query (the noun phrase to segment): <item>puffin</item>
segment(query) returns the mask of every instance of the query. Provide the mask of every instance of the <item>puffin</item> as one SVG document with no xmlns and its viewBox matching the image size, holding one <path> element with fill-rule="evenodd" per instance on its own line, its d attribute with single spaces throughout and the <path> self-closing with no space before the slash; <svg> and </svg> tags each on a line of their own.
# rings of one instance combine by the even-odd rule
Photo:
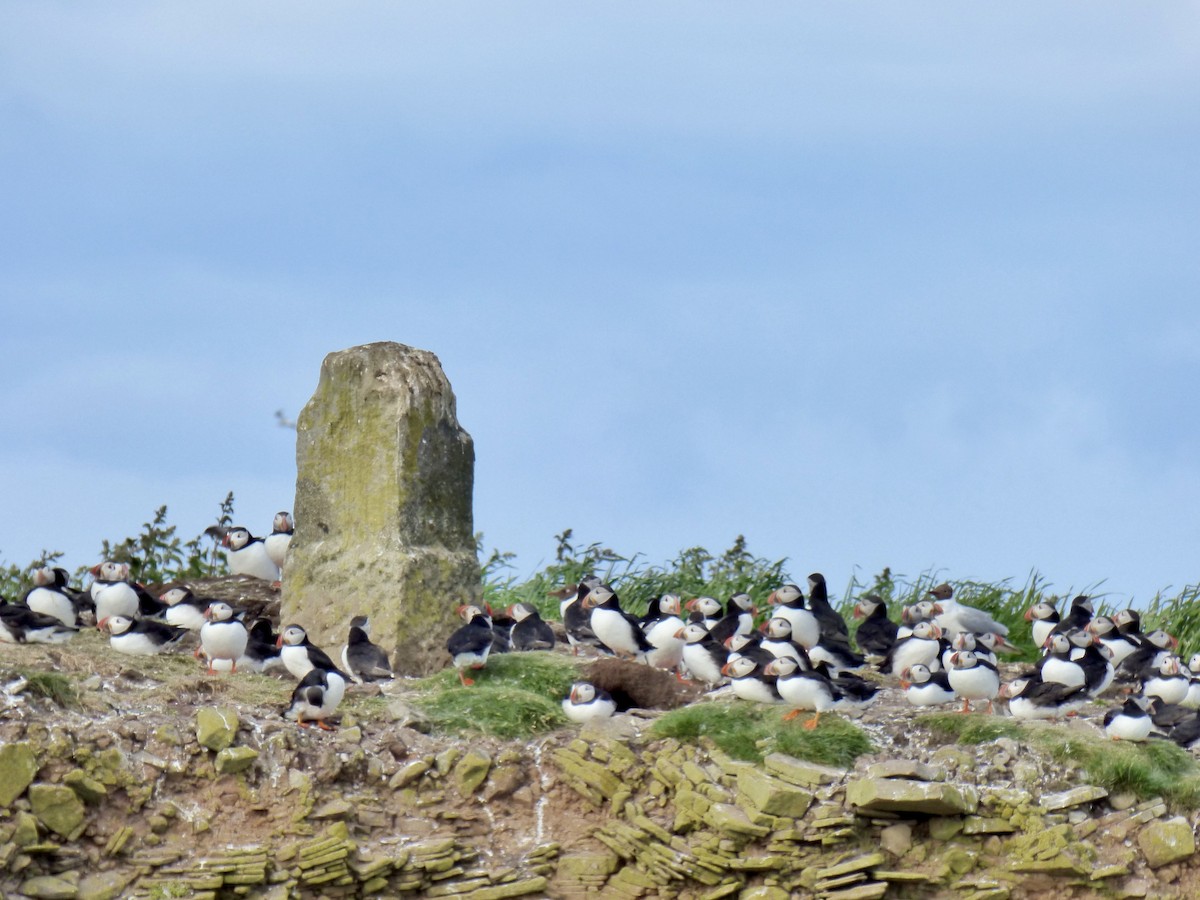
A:
<svg viewBox="0 0 1200 900">
<path fill-rule="evenodd" d="M 169 589 L 161 594 L 159 599 L 167 605 L 162 615 L 163 620 L 172 625 L 192 630 L 199 630 L 207 620 L 204 614 L 214 600 L 197 596 L 190 588 L 182 586 Z"/>
<path fill-rule="evenodd" d="M 941 705 L 956 701 L 959 697 L 949 683 L 948 674 L 944 671 L 931 671 L 928 666 L 919 663 L 906 668 L 900 672 L 901 686 L 909 703 L 918 707 Z"/>
<path fill-rule="evenodd" d="M 245 652 L 248 642 L 248 631 L 244 623 L 235 616 L 233 608 L 223 601 L 217 601 L 210 604 L 205 613 L 207 621 L 200 629 L 200 645 L 195 652 L 197 659 L 202 653 L 207 659 L 207 674 L 216 674 L 214 662 L 219 660 L 227 661 L 232 671 L 236 671 L 237 664 Z"/>
<path fill-rule="evenodd" d="M 264 673 L 286 668 L 283 664 L 277 643 L 278 637 L 273 631 L 271 619 L 260 617 L 254 621 L 248 630 L 248 640 L 245 652 L 239 661 L 246 670 Z"/>
<path fill-rule="evenodd" d="M 221 543 L 228 549 L 227 558 L 230 571 L 233 575 L 243 575 L 260 579 L 273 583 L 280 581 L 280 569 L 269 555 L 263 539 L 253 536 L 249 530 L 241 526 L 236 526 L 226 531 Z"/>
<path fill-rule="evenodd" d="M 276 646 L 279 650 L 282 663 L 292 675 L 298 679 L 302 679 L 314 668 L 335 669 L 336 665 L 325 651 L 316 646 L 309 640 L 306 630 L 298 624 L 290 624 L 281 630 L 276 640 Z"/>
<path fill-rule="evenodd" d="M 710 632 L 719 625 L 723 617 L 723 609 L 720 603 L 715 598 L 708 596 L 698 596 L 686 602 L 685 607 L 690 613 L 688 623 L 696 622 L 702 624 Z M 724 643 L 724 638 L 715 638 L 720 643 Z"/>
<path fill-rule="evenodd" d="M 793 719 L 803 711 L 811 711 L 816 713 L 802 725 L 806 729 L 815 729 L 823 712 L 849 705 L 864 705 L 873 699 L 878 689 L 865 680 L 854 678 L 845 681 L 832 679 L 826 674 L 824 665 L 820 665 L 811 670 L 801 670 L 792 657 L 779 657 L 767 666 L 766 674 L 776 676 L 776 689 L 785 702 L 794 708 L 782 718 L 786 721 Z"/>
<path fill-rule="evenodd" d="M 562 709 L 567 718 L 573 722 L 581 724 L 587 722 L 611 717 L 616 712 L 616 703 L 608 692 L 600 689 L 589 682 L 582 681 L 573 683 L 567 698 L 562 701 Z"/>
<path fill-rule="evenodd" d="M 1047 640 L 1044 654 L 1037 663 L 1037 671 L 1042 681 L 1056 683 L 1071 687 L 1087 687 L 1087 678 L 1083 666 L 1071 657 L 1072 644 L 1066 635 L 1060 632 L 1054 632 Z"/>
<path fill-rule="evenodd" d="M 1105 615 L 1097 615 L 1086 625 L 1086 631 L 1095 636 L 1103 646 L 1107 648 L 1111 654 L 1111 662 L 1114 667 L 1119 667 L 1126 658 L 1138 649 L 1140 642 L 1137 636 L 1128 632 L 1121 632 L 1112 618 Z"/>
<path fill-rule="evenodd" d="M 1104 715 L 1103 724 L 1106 735 L 1113 740 L 1122 740 L 1138 742 L 1146 740 L 1150 735 L 1153 725 L 1148 709 L 1148 701 L 1140 697 L 1130 696 L 1119 709 L 1111 709 Z"/>
<path fill-rule="evenodd" d="M 331 731 L 335 728 L 327 720 L 334 714 L 344 695 L 348 677 L 338 669 L 315 667 L 302 678 L 293 691 L 290 703 L 283 713 L 285 718 L 295 720 L 300 727 L 307 727 L 309 723 L 314 723 L 323 730 Z"/>
<path fill-rule="evenodd" d="M 507 613 L 514 621 L 509 638 L 513 649 L 517 651 L 552 650 L 556 642 L 553 629 L 541 617 L 537 609 L 531 604 L 524 602 L 518 602 L 508 606 Z"/>
<path fill-rule="evenodd" d="M 283 569 L 287 551 L 294 533 L 294 524 L 290 512 L 286 511 L 279 511 L 273 518 L 272 532 L 263 539 L 264 546 L 268 556 L 278 569 Z"/>
<path fill-rule="evenodd" d="M 23 605 L 5 602 L 0 604 L 0 642 L 17 643 L 61 643 L 67 641 L 77 632 L 77 628 L 65 625 L 55 617 L 34 611 Z"/>
<path fill-rule="evenodd" d="M 1095 614 L 1094 607 L 1089 597 L 1085 595 L 1078 595 L 1073 600 L 1066 616 L 1061 617 L 1059 621 L 1053 628 L 1051 633 L 1064 633 L 1079 629 L 1085 628 Z"/>
<path fill-rule="evenodd" d="M 394 677 L 387 653 L 369 640 L 369 621 L 367 616 L 354 616 L 350 623 L 347 642 L 342 651 L 343 670 L 357 683 L 364 683 L 390 680 Z"/>
<path fill-rule="evenodd" d="M 1032 637 L 1035 647 L 1042 647 L 1051 633 L 1058 624 L 1061 617 L 1056 607 L 1048 602 L 1042 601 L 1033 605 L 1026 610 L 1023 617 L 1030 624 Z"/>
<path fill-rule="evenodd" d="M 797 585 L 789 583 L 778 588 L 769 595 L 768 602 L 773 607 L 772 616 L 780 616 L 789 620 L 792 625 L 792 639 L 808 650 L 817 645 L 821 635 L 821 626 L 815 615 L 805 606 L 803 593 Z"/>
<path fill-rule="evenodd" d="M 713 633 L 715 639 L 723 643 L 733 634 L 750 634 L 754 629 L 754 617 L 757 611 L 752 598 L 748 593 L 740 592 L 730 596 L 724 608 L 724 614 L 710 629 Z"/>
<path fill-rule="evenodd" d="M 784 617 L 774 616 L 764 624 L 765 635 L 761 642 L 760 646 L 774 657 L 790 656 L 796 659 L 802 669 L 812 668 L 812 661 L 807 650 L 793 640 L 791 622 Z"/>
<path fill-rule="evenodd" d="M 808 575 L 807 582 L 809 590 L 808 607 L 817 619 L 820 626 L 822 638 L 832 638 L 836 644 L 849 645 L 849 630 L 844 618 L 829 603 L 826 579 L 820 572 Z"/>
<path fill-rule="evenodd" d="M 677 633 L 676 637 L 685 642 L 682 652 L 682 661 L 692 680 L 715 686 L 722 682 L 724 676 L 721 671 L 728 659 L 728 651 L 724 646 L 716 641 L 702 624 L 693 622 L 686 625 Z"/>
<path fill-rule="evenodd" d="M 1148 699 L 1158 698 L 1164 705 L 1180 705 L 1187 698 L 1190 679 L 1188 675 L 1184 674 L 1182 665 L 1178 657 L 1171 655 L 1162 660 L 1156 673 L 1144 681 L 1142 687 L 1142 696 Z"/>
<path fill-rule="evenodd" d="M 89 569 L 93 579 L 90 588 L 90 594 L 95 605 L 96 622 L 117 615 L 132 619 L 138 617 L 141 607 L 139 594 L 128 581 L 130 569 L 129 564 L 106 560 Z"/>
<path fill-rule="evenodd" d="M 776 656 L 763 646 L 761 637 L 758 633 L 744 634 L 734 632 L 723 642 L 728 654 L 726 662 L 728 662 L 740 657 L 749 657 L 763 666 Z"/>
<path fill-rule="evenodd" d="M 923 664 L 936 672 L 940 667 L 942 629 L 932 621 L 918 621 L 913 627 L 910 635 L 899 639 L 893 646 L 883 664 L 884 670 L 891 674 L 898 674 L 905 669 L 917 664 Z"/>
<path fill-rule="evenodd" d="M 65 626 L 74 627 L 78 624 L 78 613 L 76 603 L 76 595 L 68 587 L 69 573 L 61 567 L 42 566 L 33 572 L 33 587 L 22 597 L 22 603 L 33 611 L 56 618 Z"/>
<path fill-rule="evenodd" d="M 620 605 L 619 598 L 610 584 L 599 584 L 590 590 L 583 600 L 584 608 L 590 610 L 590 628 L 602 643 L 618 655 L 645 661 L 647 651 L 654 649 L 647 640 L 636 618 L 623 610 Z"/>
<path fill-rule="evenodd" d="M 999 691 L 999 676 L 996 666 L 971 650 L 958 650 L 949 657 L 950 666 L 947 672 L 950 685 L 963 700 L 962 713 L 970 713 L 970 700 L 986 700 L 988 713 L 993 713 L 993 701 Z"/>
<path fill-rule="evenodd" d="M 451 634 L 446 645 L 462 685 L 471 686 L 475 683 L 473 679 L 467 676 L 464 670 L 468 668 L 478 670 L 484 668 L 493 643 L 493 630 L 490 617 L 479 607 L 472 605 L 460 605 L 457 611 L 465 623 Z"/>
<path fill-rule="evenodd" d="M 1075 714 L 1088 699 L 1087 686 L 1069 686 L 1054 682 L 1043 681 L 1035 674 L 1016 678 L 1001 686 L 999 696 L 1007 701 L 1010 713 L 1015 717 L 1025 719 L 1055 719 Z"/>
<path fill-rule="evenodd" d="M 1189 686 L 1187 694 L 1181 705 L 1193 709 L 1200 709 L 1200 652 L 1191 656 L 1187 665 L 1187 673 L 1189 677 Z"/>
<path fill-rule="evenodd" d="M 1111 651 L 1096 639 L 1092 633 L 1084 629 L 1078 629 L 1065 634 L 1072 645 L 1070 658 L 1078 663 L 1084 672 L 1085 682 L 1089 695 L 1094 697 L 1106 690 L 1113 680 L 1115 670 L 1111 663 Z"/>
<path fill-rule="evenodd" d="M 600 579 L 590 576 L 583 579 L 576 585 L 561 589 L 552 595 L 560 595 L 560 615 L 573 655 L 578 655 L 580 647 L 593 647 L 604 652 L 610 652 L 595 635 L 590 626 L 590 612 L 584 606 L 583 601 L 592 588 L 600 584 Z"/>
<path fill-rule="evenodd" d="M 642 628 L 647 641 L 654 648 L 647 653 L 647 661 L 652 667 L 669 670 L 678 669 L 681 662 L 684 641 L 676 636 L 684 624 L 681 617 L 683 609 L 681 599 L 677 594 L 667 593 L 660 596 L 657 601 L 652 603 L 649 611 L 642 621 Z"/>
<path fill-rule="evenodd" d="M 777 690 L 775 674 L 768 671 L 768 667 L 777 660 L 770 656 L 765 664 L 752 656 L 739 655 L 728 660 L 721 670 L 722 674 L 730 679 L 732 688 L 737 698 L 760 703 L 780 703 L 784 700 Z"/>
<path fill-rule="evenodd" d="M 896 640 L 899 626 L 889 618 L 885 601 L 878 594 L 869 594 L 856 601 L 852 614 L 854 618 L 862 620 L 855 633 L 855 640 L 863 654 L 878 660 L 885 658 Z"/>
<path fill-rule="evenodd" d="M 1124 659 L 1119 671 L 1124 681 L 1143 681 L 1155 673 L 1165 657 L 1171 655 L 1178 646 L 1178 640 L 1161 628 L 1144 635 L 1138 648 Z"/>
<path fill-rule="evenodd" d="M 150 619 L 132 620 L 126 617 L 117 615 L 103 619 L 98 624 L 101 629 L 107 629 L 110 635 L 110 646 L 117 652 L 134 655 L 155 655 L 178 646 L 179 642 L 189 634 L 188 630 Z"/>
</svg>

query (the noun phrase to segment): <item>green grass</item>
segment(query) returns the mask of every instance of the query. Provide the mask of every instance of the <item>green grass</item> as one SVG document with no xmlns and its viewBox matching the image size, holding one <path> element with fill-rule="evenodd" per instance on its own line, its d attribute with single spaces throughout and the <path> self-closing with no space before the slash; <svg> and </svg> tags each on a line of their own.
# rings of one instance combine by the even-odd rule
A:
<svg viewBox="0 0 1200 900">
<path fill-rule="evenodd" d="M 665 714 L 653 724 L 651 734 L 693 744 L 706 737 L 728 755 L 739 760 L 759 762 L 769 753 L 778 752 L 825 765 L 848 767 L 860 755 L 873 749 L 870 740 L 857 726 L 835 714 L 823 714 L 817 729 L 804 729 L 805 715 L 785 722 L 786 708 L 732 701 L 694 704 Z"/>
<path fill-rule="evenodd" d="M 75 685 L 69 677 L 59 673 L 23 668 L 13 670 L 13 674 L 25 679 L 26 683 L 23 692 L 28 695 L 48 699 L 63 708 L 75 708 L 79 706 L 79 695 Z"/>
<path fill-rule="evenodd" d="M 937 735 L 965 744 L 980 744 L 1002 737 L 1021 739 L 1027 736 L 1026 728 L 1011 719 L 995 716 L 964 714 L 956 712 L 939 712 L 921 715 L 917 721 L 927 727 Z"/>
<path fill-rule="evenodd" d="M 475 684 L 469 687 L 462 685 L 454 669 L 444 670 L 417 683 L 414 704 L 426 714 L 437 730 L 453 734 L 480 733 L 505 738 L 521 738 L 543 733 L 565 725 L 567 721 L 562 711 L 561 702 L 568 694 L 572 683 L 579 678 L 579 669 L 572 660 L 556 654 L 529 652 L 490 656 L 486 668 L 469 673 Z"/>
<path fill-rule="evenodd" d="M 1002 737 L 1013 738 L 1046 752 L 1055 764 L 1075 764 L 1086 772 L 1086 781 L 1115 793 L 1130 792 L 1141 798 L 1162 797 L 1186 809 L 1200 809 L 1200 764 L 1186 751 L 1167 740 L 1153 740 L 1137 743 L 1112 741 L 1102 736 L 1086 734 L 1055 724 L 1047 723 L 1023 725 L 1004 718 L 953 713 L 932 713 L 920 717 L 917 722 L 941 736 L 963 744 L 980 744 Z"/>
</svg>

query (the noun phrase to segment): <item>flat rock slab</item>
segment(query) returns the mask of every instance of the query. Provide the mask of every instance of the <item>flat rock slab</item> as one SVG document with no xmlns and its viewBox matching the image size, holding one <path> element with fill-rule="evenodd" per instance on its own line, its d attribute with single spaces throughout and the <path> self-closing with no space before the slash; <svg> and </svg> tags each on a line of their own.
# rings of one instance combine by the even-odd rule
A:
<svg viewBox="0 0 1200 900">
<path fill-rule="evenodd" d="M 1190 825 L 1184 817 L 1178 816 L 1171 819 L 1153 822 L 1147 825 L 1138 833 L 1137 842 L 1150 868 L 1156 868 L 1189 858 L 1196 853 L 1195 839 Z"/>
<path fill-rule="evenodd" d="M 974 814 L 978 806 L 978 794 L 972 787 L 935 782 L 926 782 L 895 778 L 862 778 L 848 782 L 846 790 L 846 802 L 859 813 L 888 812 L 914 813 L 936 816 Z"/>
</svg>

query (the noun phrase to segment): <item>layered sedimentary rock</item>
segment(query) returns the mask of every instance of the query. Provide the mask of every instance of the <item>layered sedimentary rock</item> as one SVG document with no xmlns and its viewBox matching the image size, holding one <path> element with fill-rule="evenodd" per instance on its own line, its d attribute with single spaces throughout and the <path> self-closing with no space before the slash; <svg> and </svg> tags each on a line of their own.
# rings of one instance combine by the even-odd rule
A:
<svg viewBox="0 0 1200 900">
<path fill-rule="evenodd" d="M 444 639 L 451 629 L 456 605 L 479 598 L 480 584 L 472 521 L 474 442 L 457 421 L 455 397 L 438 359 L 432 352 L 384 341 L 329 354 L 324 360 L 317 389 L 299 416 L 297 427 L 297 484 L 294 512 L 296 527 L 289 553 L 283 593 L 282 620 L 303 624 L 314 641 L 331 649 L 344 644 L 351 616 L 370 615 L 373 641 L 394 652 L 394 667 L 403 674 L 422 674 L 445 665 Z"/>
</svg>

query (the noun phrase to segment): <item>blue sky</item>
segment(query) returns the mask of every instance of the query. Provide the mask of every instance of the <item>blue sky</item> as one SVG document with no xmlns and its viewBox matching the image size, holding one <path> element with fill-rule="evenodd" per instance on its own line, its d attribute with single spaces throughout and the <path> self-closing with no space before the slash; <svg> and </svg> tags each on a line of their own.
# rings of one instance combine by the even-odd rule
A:
<svg viewBox="0 0 1200 900">
<path fill-rule="evenodd" d="M 475 528 L 527 573 L 551 557 L 560 530 L 662 563 L 686 546 L 723 550 L 741 533 L 759 556 L 788 557 L 795 575 L 822 570 L 835 588 L 889 566 L 898 573 L 1022 582 L 1035 567 L 1061 592 L 1101 583 L 1116 601 L 1196 582 L 1200 479 L 1194 387 L 1200 363 L 1200 13 L 1193 4 L 660 4 L 4 3 L 0 35 L 0 422 L 0 560 L 23 563 L 45 548 L 65 551 L 68 566 L 96 563 L 101 539 L 132 535 L 162 503 L 185 538 L 200 532 L 232 489 L 240 521 L 259 534 L 294 497 L 294 434 L 274 422 L 277 408 L 294 416 L 312 394 L 326 352 L 387 339 L 433 350 L 441 359 L 476 447 Z"/>
</svg>

